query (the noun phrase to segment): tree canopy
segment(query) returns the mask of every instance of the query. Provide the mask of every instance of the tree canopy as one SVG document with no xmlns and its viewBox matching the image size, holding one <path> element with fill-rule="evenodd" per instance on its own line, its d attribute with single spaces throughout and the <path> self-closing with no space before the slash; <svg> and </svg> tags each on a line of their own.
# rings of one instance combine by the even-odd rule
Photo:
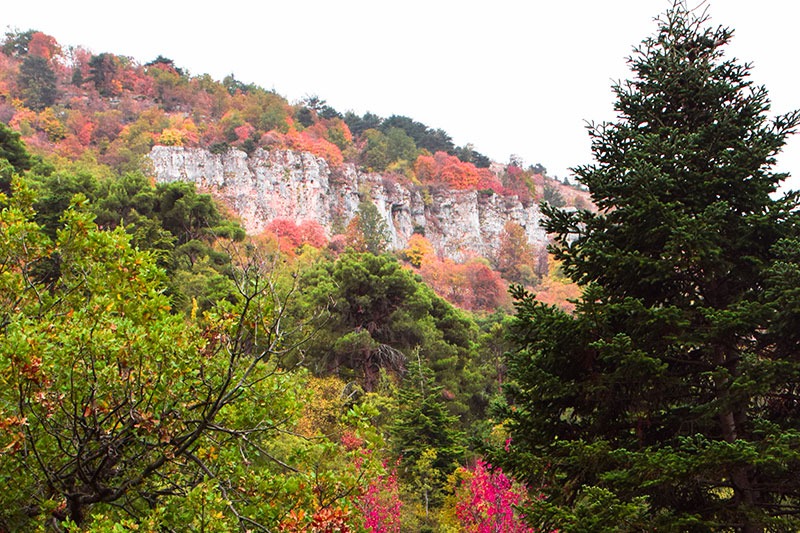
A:
<svg viewBox="0 0 800 533">
<path fill-rule="evenodd" d="M 796 287 L 800 226 L 797 193 L 777 194 L 785 175 L 772 170 L 776 155 L 800 121 L 797 111 L 770 119 L 767 90 L 750 82 L 750 66 L 725 58 L 723 51 L 733 35 L 731 29 L 709 27 L 707 18 L 678 1 L 658 21 L 658 31 L 639 46 L 629 61 L 633 78 L 615 86 L 617 121 L 589 127 L 595 163 L 574 169 L 580 181 L 589 188 L 599 213 L 546 208 L 546 228 L 556 239 L 551 249 L 569 277 L 585 286 L 574 316 L 536 302 L 529 293 L 517 288 L 517 318 L 511 331 L 520 348 L 509 355 L 508 421 L 511 434 L 510 451 L 497 454 L 502 463 L 530 483 L 544 486 L 547 498 L 534 505 L 529 516 L 535 526 L 566 531 L 735 531 L 796 530 L 800 524 L 800 430 L 800 353 L 797 334 Z"/>
</svg>

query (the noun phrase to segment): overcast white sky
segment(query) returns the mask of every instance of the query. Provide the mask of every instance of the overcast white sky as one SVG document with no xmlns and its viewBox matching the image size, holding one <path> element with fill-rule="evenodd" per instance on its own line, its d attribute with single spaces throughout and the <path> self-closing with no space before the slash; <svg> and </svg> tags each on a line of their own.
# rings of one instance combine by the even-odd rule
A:
<svg viewBox="0 0 800 533">
<path fill-rule="evenodd" d="M 569 176 L 568 167 L 591 161 L 585 122 L 613 119 L 611 83 L 629 76 L 625 59 L 642 39 L 656 31 L 653 19 L 670 5 L 672 0 L 497 0 L 478 2 L 466 0 L 404 0 L 396 3 L 377 0 L 275 0 L 224 2 L 149 0 L 121 3 L 104 0 L 27 0 L 2 3 L 0 28 L 36 29 L 54 36 L 62 45 L 83 45 L 95 53 L 108 52 L 130 56 L 143 63 L 163 54 L 194 75 L 208 73 L 217 80 L 232 72 L 239 80 L 272 89 L 294 102 L 308 95 L 318 95 L 339 111 L 372 112 L 382 116 L 400 114 L 448 132 L 458 146 L 471 142 L 478 151 L 504 163 L 514 153 L 527 164 L 543 163 L 552 175 Z M 800 16 L 800 2 L 787 0 L 709 0 L 711 23 L 733 27 L 737 32 L 728 54 L 754 64 L 753 80 L 769 89 L 775 114 L 800 108 L 797 26 Z M 794 173 L 791 187 L 800 189 L 800 136 L 794 137 L 778 160 L 778 169 Z"/>
</svg>

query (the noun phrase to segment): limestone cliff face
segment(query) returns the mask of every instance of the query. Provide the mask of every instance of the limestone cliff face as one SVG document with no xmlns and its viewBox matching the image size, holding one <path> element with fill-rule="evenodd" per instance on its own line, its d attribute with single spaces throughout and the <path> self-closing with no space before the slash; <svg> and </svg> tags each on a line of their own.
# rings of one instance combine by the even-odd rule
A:
<svg viewBox="0 0 800 533">
<path fill-rule="evenodd" d="M 332 170 L 325 160 L 311 154 L 282 150 L 266 151 L 259 149 L 251 156 L 235 149 L 223 154 L 215 154 L 203 149 L 177 147 L 155 146 L 149 155 L 157 182 L 188 181 L 221 198 L 238 214 L 249 233 L 259 233 L 272 219 L 283 218 L 295 221 L 314 220 L 320 223 L 330 235 L 344 228 L 356 214 L 361 196 L 368 192 L 391 231 L 391 248 L 402 249 L 414 231 L 423 231 L 439 253 L 455 260 L 461 260 L 471 253 L 493 258 L 499 245 L 499 237 L 506 222 L 510 220 L 524 227 L 531 243 L 543 244 L 547 237 L 540 226 L 541 214 L 537 205 L 523 206 L 517 199 L 473 191 L 431 188 L 424 197 L 421 188 L 405 186 L 378 174 L 360 172 L 351 164 Z"/>
</svg>

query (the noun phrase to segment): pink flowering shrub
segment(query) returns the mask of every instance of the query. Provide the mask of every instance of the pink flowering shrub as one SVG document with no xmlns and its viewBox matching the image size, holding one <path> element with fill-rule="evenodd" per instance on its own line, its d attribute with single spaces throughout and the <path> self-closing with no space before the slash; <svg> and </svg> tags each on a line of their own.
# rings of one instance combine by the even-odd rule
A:
<svg viewBox="0 0 800 533">
<path fill-rule="evenodd" d="M 455 489 L 455 515 L 461 530 L 467 533 L 534 533 L 535 530 L 526 525 L 516 507 L 526 504 L 529 500 L 525 487 L 507 477 L 499 468 L 493 468 L 486 462 L 478 460 L 472 469 L 460 469 L 461 481 Z"/>
<path fill-rule="evenodd" d="M 401 511 L 402 503 L 400 499 L 396 466 L 384 475 L 379 476 L 372 480 L 360 497 L 360 506 L 363 514 L 365 530 L 371 533 L 399 533 L 401 524 Z"/>
</svg>

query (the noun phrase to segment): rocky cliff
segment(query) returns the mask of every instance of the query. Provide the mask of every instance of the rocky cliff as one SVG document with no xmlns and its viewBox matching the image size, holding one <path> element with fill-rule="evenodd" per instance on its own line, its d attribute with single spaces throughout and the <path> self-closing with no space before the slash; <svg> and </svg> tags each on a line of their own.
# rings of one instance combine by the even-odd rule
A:
<svg viewBox="0 0 800 533">
<path fill-rule="evenodd" d="M 207 150 L 179 147 L 155 146 L 149 154 L 157 182 L 188 181 L 221 198 L 240 216 L 247 232 L 258 233 L 273 219 L 283 218 L 295 221 L 314 220 L 320 223 L 330 235 L 342 230 L 356 213 L 360 198 L 368 194 L 386 221 L 391 234 L 391 248 L 402 249 L 414 231 L 423 232 L 440 254 L 458 261 L 472 253 L 485 257 L 494 257 L 504 225 L 509 219 L 525 228 L 530 243 L 543 244 L 547 238 L 539 223 L 542 216 L 537 205 L 524 206 L 516 199 L 485 192 L 406 186 L 378 174 L 360 172 L 353 164 L 332 170 L 325 160 L 311 154 L 282 150 L 266 151 L 259 149 L 251 156 L 241 151 L 231 150 L 223 154 L 213 154 Z"/>
</svg>

